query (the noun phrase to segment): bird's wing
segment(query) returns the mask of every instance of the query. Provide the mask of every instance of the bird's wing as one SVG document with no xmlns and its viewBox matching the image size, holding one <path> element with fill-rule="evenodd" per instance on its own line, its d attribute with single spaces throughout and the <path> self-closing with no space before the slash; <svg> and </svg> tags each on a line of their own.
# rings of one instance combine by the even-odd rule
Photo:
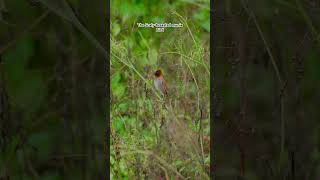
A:
<svg viewBox="0 0 320 180">
<path fill-rule="evenodd" d="M 167 84 L 163 78 L 161 82 L 162 84 L 161 88 L 162 86 L 163 88 L 164 95 L 165 94 L 169 93 L 168 92 L 168 88 Z"/>
</svg>

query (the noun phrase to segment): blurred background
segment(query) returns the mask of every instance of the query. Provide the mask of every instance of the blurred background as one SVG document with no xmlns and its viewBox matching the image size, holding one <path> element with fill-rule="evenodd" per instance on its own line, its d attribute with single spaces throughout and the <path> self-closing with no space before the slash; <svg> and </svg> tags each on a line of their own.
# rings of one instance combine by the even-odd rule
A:
<svg viewBox="0 0 320 180">
<path fill-rule="evenodd" d="M 0 72 L 0 179 L 42 179 L 46 180 L 65 179 L 105 179 L 107 175 L 106 168 L 106 140 L 105 136 L 106 126 L 106 100 L 107 74 L 106 57 L 99 50 L 99 43 L 105 47 L 107 43 L 106 39 L 107 25 L 107 1 L 96 1 L 74 0 L 69 1 L 55 0 L 0 0 L 0 53 L 1 57 Z"/>
<path fill-rule="evenodd" d="M 0 179 L 103 179 L 107 177 L 105 156 L 106 104 L 107 75 L 106 54 L 102 47 L 106 46 L 107 10 L 107 1 L 95 1 L 73 0 L 66 1 L 32 0 L 0 0 Z M 214 67 L 211 67 L 214 74 L 214 111 L 211 115 L 214 125 L 211 129 L 214 133 L 213 166 L 216 179 L 304 179 L 318 179 L 320 174 L 319 125 L 319 60 L 319 2 L 312 0 L 298 0 L 294 1 L 278 0 L 245 1 L 228 0 L 214 1 L 213 34 L 213 53 Z M 203 156 L 200 148 L 200 158 L 191 156 L 192 149 L 185 154 L 175 150 L 170 161 L 168 144 L 159 150 L 163 164 L 144 157 L 159 141 L 154 139 L 156 128 L 152 129 L 157 119 L 168 119 L 165 112 L 160 112 L 157 118 L 152 113 L 153 107 L 161 107 L 156 94 L 151 87 L 153 70 L 157 68 L 162 69 L 172 91 L 171 106 L 177 119 L 186 123 L 190 131 L 182 133 L 201 135 L 205 147 L 209 121 L 208 100 L 209 89 L 208 56 L 210 23 L 207 1 L 179 0 L 162 2 L 154 1 L 111 1 L 112 19 L 110 26 L 112 51 L 122 59 L 131 61 L 135 68 L 125 66 L 113 56 L 111 71 L 112 100 L 111 117 L 121 119 L 111 126 L 116 136 L 111 137 L 111 172 L 114 177 L 127 177 L 133 174 L 166 175 L 178 176 L 177 172 L 186 177 L 194 177 L 199 171 L 204 178 L 208 172 L 208 151 L 204 150 Z M 186 27 L 179 31 L 167 28 L 162 34 L 149 29 L 136 29 L 133 23 L 139 21 L 187 21 L 190 31 Z M 132 155 L 122 147 L 130 147 L 128 143 L 145 154 Z M 198 161 L 191 163 L 181 157 L 191 157 Z M 123 152 L 118 160 L 115 152 Z M 140 166 L 145 172 L 134 171 Z M 203 122 L 203 131 L 199 131 L 201 125 L 197 122 Z M 115 145 L 119 145 L 120 151 L 113 149 Z M 68 8 L 64 2 L 68 2 L 72 9 Z M 175 100 L 181 102 L 175 106 Z"/>
<path fill-rule="evenodd" d="M 110 43 L 111 47 L 110 77 L 111 85 L 111 105 L 110 114 L 111 118 L 110 157 L 110 179 L 209 179 L 210 153 L 209 143 L 210 123 L 209 101 L 210 97 L 210 63 L 209 59 L 210 35 L 209 0 L 176 0 L 170 1 L 142 0 L 128 0 L 122 1 L 112 0 L 111 5 Z M 162 99 L 153 87 L 154 74 L 157 69 L 161 69 L 168 86 L 169 96 Z M 156 28 L 138 28 L 136 23 L 182 23 L 184 28 L 165 28 L 163 32 L 156 32 Z"/>
<path fill-rule="evenodd" d="M 214 124 L 212 128 L 214 132 L 214 172 L 216 179 L 279 179 L 319 179 L 320 175 L 319 126 L 320 113 L 318 109 L 320 96 L 319 92 L 320 63 L 319 59 L 320 5 L 318 1 L 306 0 L 285 1 L 281 0 L 264 0 L 260 1 L 246 0 L 237 1 L 228 0 L 214 2 L 213 35 L 214 44 L 212 45 L 213 51 L 214 67 L 211 67 L 215 78 L 213 84 L 215 88 Z"/>
</svg>

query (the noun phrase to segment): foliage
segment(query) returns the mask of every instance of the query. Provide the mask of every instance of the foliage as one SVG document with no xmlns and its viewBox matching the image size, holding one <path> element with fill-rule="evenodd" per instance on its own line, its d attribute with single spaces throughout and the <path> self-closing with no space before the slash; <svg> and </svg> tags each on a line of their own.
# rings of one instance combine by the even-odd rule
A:
<svg viewBox="0 0 320 180">
<path fill-rule="evenodd" d="M 128 0 L 124 1 L 111 1 L 111 90 L 111 150 L 111 170 L 110 175 L 113 179 L 162 178 L 192 178 L 199 177 L 206 180 L 209 176 L 209 121 L 210 117 L 209 110 L 209 89 L 210 85 L 209 50 L 209 1 L 167 1 L 163 2 L 146 0 Z M 158 68 L 162 69 L 165 78 L 169 86 L 169 97 L 162 98 L 153 87 L 154 72 Z M 168 23 L 183 23 L 184 27 L 180 29 L 176 28 L 166 28 L 164 33 L 158 33 L 153 29 L 136 27 L 138 22 L 143 23 L 147 22 Z"/>
<path fill-rule="evenodd" d="M 215 36 L 214 52 L 215 66 L 213 71 L 215 78 L 214 84 L 215 88 L 215 121 L 214 125 L 215 135 L 215 160 L 214 164 L 219 167 L 214 174 L 217 179 L 315 179 L 320 178 L 319 163 L 319 120 L 320 114 L 318 110 L 319 85 L 319 18 L 320 6 L 314 1 L 297 0 L 293 1 L 281 0 L 268 0 L 256 1 L 244 0 L 238 1 L 228 0 L 226 1 L 215 1 L 214 8 L 216 13 L 214 18 Z"/>
<path fill-rule="evenodd" d="M 102 32 L 106 27 L 96 27 L 93 23 L 103 24 L 103 16 L 106 12 L 106 2 L 71 1 L 71 4 L 63 0 L 56 1 L 48 0 L 35 1 L 4 0 L 0 2 L 0 39 L 1 45 L 0 52 L 1 56 L 0 75 L 0 179 L 78 179 L 103 179 L 106 175 L 105 168 L 106 164 L 104 156 L 105 148 L 103 140 L 106 125 L 105 118 L 105 109 L 100 106 L 105 103 L 105 86 L 97 82 L 105 82 L 105 58 L 100 54 L 97 39 L 102 39 L 106 36 Z M 96 13 L 90 13 L 90 9 L 94 9 Z M 73 12 L 77 11 L 77 17 Z M 72 5 L 73 10 L 68 6 Z"/>
</svg>

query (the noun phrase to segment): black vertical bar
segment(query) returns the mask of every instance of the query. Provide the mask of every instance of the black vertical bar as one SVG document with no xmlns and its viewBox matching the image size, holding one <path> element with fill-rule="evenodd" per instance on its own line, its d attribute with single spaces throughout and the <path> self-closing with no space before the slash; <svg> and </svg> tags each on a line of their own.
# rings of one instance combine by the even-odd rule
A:
<svg viewBox="0 0 320 180">
<path fill-rule="evenodd" d="M 213 154 L 214 146 L 212 142 L 214 134 L 213 128 L 214 126 L 214 117 L 215 113 L 214 108 L 214 72 L 213 74 L 214 68 L 214 61 L 213 57 L 214 45 L 213 47 L 214 41 L 214 29 L 213 25 L 214 13 L 214 0 L 210 0 L 210 140 L 211 138 L 210 145 L 210 179 L 214 179 L 214 152 Z"/>
<path fill-rule="evenodd" d="M 107 172 L 106 170 L 107 175 L 107 179 L 110 179 L 110 131 L 111 133 L 110 128 L 110 0 L 107 0 L 107 18 L 106 25 L 107 23 L 106 44 L 106 49 L 108 53 L 108 56 L 106 62 L 107 77 L 106 88 L 106 93 L 107 99 L 106 97 L 107 109 L 106 118 L 107 122 L 106 135 L 106 142 L 107 149 L 106 156 L 106 160 Z"/>
</svg>

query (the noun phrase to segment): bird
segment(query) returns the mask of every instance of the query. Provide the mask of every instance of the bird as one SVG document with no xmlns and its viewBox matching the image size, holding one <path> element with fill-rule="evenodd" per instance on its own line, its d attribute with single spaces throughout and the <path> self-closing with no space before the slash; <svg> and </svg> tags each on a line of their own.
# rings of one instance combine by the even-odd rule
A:
<svg viewBox="0 0 320 180">
<path fill-rule="evenodd" d="M 155 71 L 154 76 L 155 74 L 154 84 L 155 88 L 160 92 L 162 96 L 164 96 L 168 95 L 168 87 L 166 82 L 164 78 L 163 77 L 162 71 L 159 69 Z"/>
</svg>

